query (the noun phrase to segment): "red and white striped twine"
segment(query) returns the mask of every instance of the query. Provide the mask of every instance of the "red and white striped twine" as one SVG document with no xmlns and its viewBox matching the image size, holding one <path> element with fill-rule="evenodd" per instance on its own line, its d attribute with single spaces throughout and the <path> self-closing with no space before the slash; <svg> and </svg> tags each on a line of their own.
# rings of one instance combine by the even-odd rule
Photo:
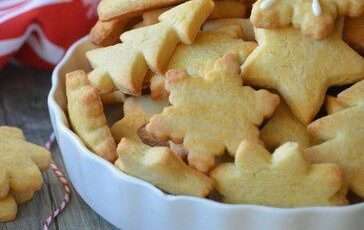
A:
<svg viewBox="0 0 364 230">
<path fill-rule="evenodd" d="M 62 185 L 64 190 L 64 196 L 62 202 L 59 207 L 52 211 L 52 212 L 43 223 L 43 230 L 48 230 L 51 224 L 57 216 L 61 214 L 64 211 L 70 200 L 71 194 L 70 184 L 66 178 L 63 173 L 53 161 L 50 165 L 50 167 L 57 178 Z M 55 136 L 53 132 L 44 146 L 50 151 L 51 147 L 55 140 Z"/>
</svg>

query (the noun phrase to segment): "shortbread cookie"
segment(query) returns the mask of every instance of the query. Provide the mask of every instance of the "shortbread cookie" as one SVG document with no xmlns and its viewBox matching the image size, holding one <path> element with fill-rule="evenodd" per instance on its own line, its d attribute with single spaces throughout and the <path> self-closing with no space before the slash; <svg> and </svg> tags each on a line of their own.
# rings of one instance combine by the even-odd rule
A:
<svg viewBox="0 0 364 230">
<path fill-rule="evenodd" d="M 353 48 L 362 55 L 364 56 L 364 16 L 357 18 L 345 18 L 344 34 L 343 36 L 345 41 Z"/>
<path fill-rule="evenodd" d="M 272 151 L 287 142 L 294 142 L 299 144 L 303 148 L 309 147 L 311 143 L 311 139 L 309 134 L 305 125 L 300 122 L 291 112 L 282 99 L 279 106 L 276 110 L 272 117 L 264 126 L 261 130 L 260 135 L 261 138 L 268 150 Z"/>
<path fill-rule="evenodd" d="M 66 74 L 66 83 L 67 105 L 70 122 L 74 130 L 79 136 L 85 144 L 88 147 L 99 156 L 109 161 L 113 162 L 116 157 L 116 145 L 109 128 L 107 124 L 106 118 L 103 110 L 103 106 L 99 95 L 97 89 L 90 85 L 90 83 L 85 72 L 80 70 Z"/>
<path fill-rule="evenodd" d="M 121 103 L 125 101 L 125 96 L 121 91 L 115 90 L 117 91 L 109 92 L 111 93 L 100 94 L 101 100 L 104 105 L 113 104 Z"/>
<path fill-rule="evenodd" d="M 206 22 L 203 26 L 202 30 L 205 31 L 217 32 L 226 33 L 231 36 L 231 29 L 237 26 L 241 28 L 241 38 L 246 41 L 254 41 L 255 39 L 255 35 L 253 26 L 250 21 L 249 19 L 231 18 L 229 19 L 224 19 L 210 20 Z"/>
<path fill-rule="evenodd" d="M 339 94 L 336 100 L 340 103 L 341 108 L 334 111 L 334 113 L 315 121 L 308 126 L 308 130 L 315 138 L 323 141 L 323 143 L 311 147 L 306 150 L 306 157 L 314 162 L 331 162 L 337 164 L 344 170 L 350 189 L 359 196 L 364 198 L 364 141 L 364 80 Z"/>
<path fill-rule="evenodd" d="M 124 105 L 123 104 L 124 117 L 119 121 L 114 124 L 111 129 L 114 139 L 118 142 L 124 137 L 136 141 L 140 141 L 138 134 L 138 129 L 147 123 L 154 114 L 161 113 L 164 108 L 168 105 L 168 101 L 156 101 L 147 96 L 143 96 L 139 97 L 130 97 L 126 99 Z"/>
<path fill-rule="evenodd" d="M 325 107 L 328 114 L 333 114 L 331 113 L 337 112 L 345 108 L 345 104 L 344 106 L 340 101 L 338 101 L 336 97 L 332 96 L 327 96 L 326 98 Z"/>
<path fill-rule="evenodd" d="M 287 27 L 291 25 L 296 28 L 300 29 L 304 34 L 316 39 L 323 39 L 329 36 L 335 29 L 335 25 L 336 19 L 342 16 L 358 17 L 364 14 L 364 0 L 259 0 L 254 4 L 250 18 L 255 27 L 270 29 L 282 27 Z"/>
<path fill-rule="evenodd" d="M 224 33 L 204 32 L 200 32 L 195 41 L 192 45 L 184 45 L 182 44 L 177 47 L 168 65 L 167 69 L 176 69 L 185 70 L 189 76 L 202 76 L 213 67 L 217 59 L 222 57 L 226 54 L 231 53 L 236 53 L 239 57 L 239 63 L 242 64 L 249 55 L 256 47 L 256 42 L 244 42 L 244 40 L 232 38 Z M 163 77 L 156 75 L 152 80 L 151 86 L 152 98 L 157 99 L 165 98 L 169 93 L 165 91 Z"/>
<path fill-rule="evenodd" d="M 118 150 L 119 158 L 115 164 L 121 170 L 131 175 L 142 179 L 149 182 L 167 192 L 178 195 L 187 195 L 203 197 L 207 196 L 213 188 L 213 182 L 209 177 L 191 168 L 187 165 L 167 147 L 151 147 L 132 140 L 131 139 L 123 138 L 118 146 Z"/>
<path fill-rule="evenodd" d="M 149 67 L 153 72 L 160 73 L 164 71 L 173 52 L 177 44 L 181 42 L 187 44 L 191 44 L 199 31 L 200 27 L 211 12 L 214 6 L 213 0 L 192 0 L 175 7 L 165 12 L 159 17 L 160 23 L 125 32 L 120 36 L 123 43 L 108 47 L 88 51 L 86 55 L 92 66 L 99 74 L 107 73 L 112 80 L 116 88 L 127 94 L 136 95 L 140 95 L 144 79 Z"/>
<path fill-rule="evenodd" d="M 113 134 L 116 140 L 121 139 L 118 149 L 119 158 L 115 164 L 121 170 L 133 176 L 138 177 L 151 183 L 167 192 L 174 194 L 201 196 L 206 196 L 212 189 L 212 181 L 205 175 L 189 167 L 167 147 L 153 147 L 143 144 L 138 135 L 138 131 L 150 118 L 153 115 L 161 112 L 168 102 L 154 101 L 148 96 L 136 97 L 138 98 L 131 97 L 126 100 L 124 106 L 124 118 L 115 124 L 112 128 Z"/>
<path fill-rule="evenodd" d="M 239 63 L 242 64 L 250 54 L 258 45 L 254 42 L 246 42 L 240 39 L 232 38 L 226 34 L 213 32 L 200 32 L 194 43 L 190 45 L 180 44 L 176 49 L 168 65 L 167 69 L 178 69 L 185 70 L 191 76 L 203 76 L 208 71 L 212 69 L 216 60 L 229 53 L 236 53 L 239 57 Z"/>
<path fill-rule="evenodd" d="M 17 211 L 17 202 L 20 204 L 31 199 L 34 193 L 40 189 L 43 183 L 42 176 L 40 170 L 46 170 L 50 163 L 51 159 L 49 151 L 42 147 L 30 143 L 26 141 L 22 131 L 19 129 L 10 127 L 0 126 L 0 222 L 10 221 L 15 219 Z"/>
<path fill-rule="evenodd" d="M 209 19 L 233 18 L 244 18 L 248 16 L 248 4 L 245 3 L 241 1 L 227 0 L 223 0 L 219 1 L 215 1 L 215 7 L 213 11 L 209 17 Z"/>
<path fill-rule="evenodd" d="M 330 114 L 331 114 L 352 106 L 364 106 L 364 80 L 362 80 L 349 88 L 343 91 L 336 97 L 331 96 L 327 96 L 326 103 L 326 109 L 329 115 Z"/>
<path fill-rule="evenodd" d="M 10 195 L 9 195 L 4 198 L 0 199 L 0 223 L 2 222 L 6 222 L 10 221 L 15 220 L 17 212 L 17 204 L 14 198 Z"/>
<path fill-rule="evenodd" d="M 144 26 L 146 26 L 155 24 L 159 22 L 159 16 L 171 8 L 168 7 L 166 8 L 157 9 L 145 12 L 144 12 L 142 16 L 143 20 L 142 22 Z"/>
<path fill-rule="evenodd" d="M 210 13 L 209 19 L 222 19 L 239 18 L 243 18 L 247 16 L 248 8 L 248 4 L 244 2 L 231 0 L 223 0 L 221 1 L 215 1 L 215 5 L 214 9 L 211 14 Z M 157 9 L 149 11 L 143 13 L 142 18 L 143 16 L 143 25 L 148 26 L 146 25 L 151 25 L 159 22 L 158 17 L 163 13 L 169 9 L 170 8 L 163 8 L 161 9 Z M 244 19 L 248 21 L 250 20 L 248 19 Z"/>
<path fill-rule="evenodd" d="M 289 106 L 292 112 L 299 120 L 305 124 L 309 123 L 316 115 L 324 101 L 327 88 L 336 85 L 343 85 L 355 82 L 364 78 L 364 59 L 347 45 L 346 43 L 342 41 L 341 34 L 342 23 L 338 23 L 338 27 L 336 32 L 326 39 L 318 41 L 302 35 L 299 31 L 292 28 L 288 28 L 276 30 L 271 30 L 257 29 L 256 34 L 259 45 L 247 59 L 242 67 L 242 72 L 244 80 L 249 84 L 259 87 L 276 89 L 284 99 Z"/>
<path fill-rule="evenodd" d="M 304 159 L 302 150 L 297 143 L 289 142 L 278 148 L 272 155 L 262 146 L 254 142 L 247 141 L 243 141 L 237 151 L 235 158 L 235 163 L 225 163 L 219 166 L 210 174 L 213 179 L 215 179 L 217 191 L 223 196 L 223 201 L 229 203 L 258 204 L 279 207 L 294 207 L 321 206 L 342 205 L 347 203 L 345 196 L 346 192 L 341 191 L 345 188 L 342 172 L 338 166 L 334 164 L 311 164 Z"/>
<path fill-rule="evenodd" d="M 279 103 L 279 97 L 264 90 L 257 91 L 247 86 L 242 86 L 242 80 L 239 69 L 239 59 L 237 55 L 229 54 L 218 60 L 212 70 L 202 77 L 190 77 L 184 71 L 172 70 L 167 73 L 166 87 L 171 93 L 169 100 L 172 105 L 164 109 L 162 113 L 153 116 L 150 122 L 146 127 L 147 131 L 160 140 L 165 140 L 170 139 L 176 143 L 182 143 L 189 153 L 188 158 L 189 164 L 201 171 L 205 172 L 212 168 L 215 164 L 215 156 L 222 155 L 226 148 L 229 153 L 233 155 L 242 139 L 246 138 L 259 139 L 259 131 L 257 127 L 266 118 L 273 114 L 275 108 Z"/>
<path fill-rule="evenodd" d="M 98 13 L 100 20 L 107 21 L 114 18 L 119 18 L 124 17 L 141 15 L 144 12 L 150 10 L 164 7 L 174 5 L 178 3 L 186 1 L 187 0 L 102 0 L 98 6 Z"/>
<path fill-rule="evenodd" d="M 90 32 L 90 41 L 99 46 L 106 46 L 113 45 L 119 42 L 119 38 L 122 32 L 124 32 L 125 28 L 130 20 L 122 18 L 120 19 L 116 19 L 108 21 L 101 21 L 99 20 L 94 26 Z"/>
</svg>

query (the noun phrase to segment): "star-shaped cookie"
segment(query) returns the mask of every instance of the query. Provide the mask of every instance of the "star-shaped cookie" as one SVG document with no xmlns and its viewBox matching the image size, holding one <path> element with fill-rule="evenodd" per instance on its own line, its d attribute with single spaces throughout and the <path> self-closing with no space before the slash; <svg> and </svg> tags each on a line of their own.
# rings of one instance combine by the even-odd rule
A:
<svg viewBox="0 0 364 230">
<path fill-rule="evenodd" d="M 121 140 L 117 149 L 119 157 L 115 164 L 119 169 L 131 175 L 147 181 L 167 192 L 174 194 L 198 196 L 205 197 L 213 188 L 212 180 L 205 175 L 190 167 L 168 147 L 154 147 L 144 144 L 138 135 L 138 131 L 150 118 L 153 115 L 161 112 L 168 102 L 160 101 L 155 101 L 146 96 L 136 98 L 130 97 L 125 101 L 124 108 L 124 118 L 113 125 L 112 130 L 114 136 L 117 140 Z"/>
<path fill-rule="evenodd" d="M 229 54 L 217 60 L 212 70 L 203 77 L 188 77 L 184 71 L 172 70 L 167 73 L 166 88 L 171 92 L 169 100 L 172 105 L 164 109 L 162 113 L 152 117 L 150 122 L 146 127 L 147 131 L 160 140 L 165 140 L 170 139 L 176 143 L 182 143 L 189 153 L 188 158 L 189 164 L 193 166 L 201 171 L 205 172 L 212 168 L 215 164 L 215 156 L 224 154 L 226 148 L 230 154 L 234 154 L 240 142 L 245 138 L 259 139 L 259 131 L 257 126 L 261 124 L 264 119 L 272 114 L 279 103 L 279 97 L 265 90 L 256 91 L 250 87 L 242 86 L 243 81 L 240 75 L 238 55 Z"/>
<path fill-rule="evenodd" d="M 237 151 L 235 158 L 235 163 L 225 163 L 219 166 L 209 174 L 216 180 L 216 188 L 223 197 L 224 202 L 232 203 L 255 204 L 279 207 L 327 206 L 330 205 L 342 205 L 347 203 L 343 176 L 340 167 L 334 164 L 312 164 L 305 160 L 303 156 L 303 151 L 297 143 L 289 142 L 281 146 L 272 154 L 259 144 L 249 141 L 243 141 Z"/>
<path fill-rule="evenodd" d="M 339 109 L 334 109 L 332 114 L 315 121 L 308 126 L 308 131 L 317 139 L 321 140 L 322 143 L 311 147 L 306 150 L 307 157 L 314 162 L 329 162 L 336 163 L 342 167 L 345 173 L 350 189 L 359 196 L 364 198 L 364 112 L 364 80 L 355 84 L 355 85 L 339 94 L 336 99 L 340 105 Z"/>
<path fill-rule="evenodd" d="M 335 85 L 340 85 L 349 84 L 360 80 L 364 78 L 364 59 L 347 45 L 341 38 L 342 28 L 342 23 L 340 22 L 337 27 L 337 32 L 326 39 L 318 41 L 302 35 L 298 30 L 291 28 L 273 30 L 257 29 L 256 34 L 259 45 L 248 58 L 242 66 L 242 73 L 244 81 L 249 84 L 260 87 L 276 89 L 285 100 L 293 113 L 300 121 L 306 124 L 313 120 L 324 101 L 326 91 L 328 87 Z"/>
</svg>

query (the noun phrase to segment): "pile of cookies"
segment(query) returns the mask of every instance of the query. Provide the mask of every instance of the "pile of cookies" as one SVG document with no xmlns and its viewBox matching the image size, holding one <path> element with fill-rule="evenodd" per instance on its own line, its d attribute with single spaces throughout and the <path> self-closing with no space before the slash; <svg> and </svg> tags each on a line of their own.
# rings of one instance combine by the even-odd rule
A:
<svg viewBox="0 0 364 230">
<path fill-rule="evenodd" d="M 39 146 L 30 143 L 26 141 L 22 131 L 17 128 L 2 126 L 0 126 L 0 222 L 10 221 L 15 219 L 17 212 L 17 205 L 22 204 L 32 199 L 35 192 L 39 190 L 44 182 L 40 170 L 46 170 L 50 164 L 51 158 L 49 151 Z"/>
<path fill-rule="evenodd" d="M 349 204 L 348 191 L 360 199 L 364 196 L 364 58 L 359 54 L 363 47 L 364 34 L 362 28 L 351 23 L 364 15 L 364 0 L 261 0 L 255 1 L 213 0 L 162 0 L 154 1 L 102 0 L 98 8 L 99 20 L 90 33 L 90 40 L 99 47 L 85 53 L 93 71 L 77 70 L 66 75 L 66 91 L 70 124 L 89 149 L 127 174 L 140 178 L 171 194 L 214 198 L 225 203 L 256 204 L 280 207 L 323 206 Z M 123 116 L 114 124 L 108 124 L 104 108 L 115 103 L 123 104 Z M 343 41 L 343 28 L 351 36 L 344 36 L 351 41 Z"/>
</svg>

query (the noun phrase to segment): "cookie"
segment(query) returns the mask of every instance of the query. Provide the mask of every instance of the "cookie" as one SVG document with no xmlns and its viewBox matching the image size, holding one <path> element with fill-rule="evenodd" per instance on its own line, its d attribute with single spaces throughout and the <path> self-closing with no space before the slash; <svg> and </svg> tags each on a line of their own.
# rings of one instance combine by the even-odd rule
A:
<svg viewBox="0 0 364 230">
<path fill-rule="evenodd" d="M 120 19 L 115 19 L 108 21 L 104 21 L 98 20 L 97 22 L 91 30 L 89 35 L 90 41 L 99 46 L 108 46 L 113 45 L 119 42 L 119 38 L 121 34 L 125 30 L 129 21 L 128 17 L 127 19 L 122 18 Z"/>
<path fill-rule="evenodd" d="M 15 219 L 17 211 L 17 203 L 20 204 L 30 200 L 33 196 L 34 192 L 39 191 L 43 183 L 42 175 L 40 170 L 46 170 L 50 163 L 51 159 L 49 151 L 42 147 L 30 143 L 26 141 L 22 131 L 20 129 L 4 126 L 0 126 L 0 222 L 10 221 Z"/>
<path fill-rule="evenodd" d="M 237 27 L 241 28 L 241 34 L 240 36 L 243 40 L 248 41 L 255 41 L 255 35 L 253 26 L 250 21 L 249 19 L 231 18 L 227 19 L 222 19 L 210 20 L 206 22 L 203 26 L 202 31 L 206 31 L 226 33 L 231 36 L 232 31 L 236 30 L 236 26 Z M 237 34 L 236 31 L 235 34 Z"/>
<path fill-rule="evenodd" d="M 115 123 L 111 128 L 114 139 L 118 142 L 124 137 L 131 139 L 135 141 L 141 141 L 138 135 L 138 130 L 149 121 L 150 118 L 155 114 L 161 113 L 166 106 L 168 105 L 168 101 L 156 101 L 147 96 L 142 96 L 140 97 L 130 97 L 126 99 L 123 106 L 124 116 L 121 120 Z"/>
<path fill-rule="evenodd" d="M 159 73 L 165 71 L 166 66 L 177 44 L 181 42 L 188 44 L 192 43 L 200 29 L 200 27 L 211 12 L 214 6 L 213 0 L 192 0 L 175 7 L 165 12 L 159 17 L 160 23 L 128 31 L 121 35 L 121 39 L 123 43 L 108 47 L 88 51 L 86 55 L 92 66 L 96 72 L 102 74 L 106 72 L 112 80 L 116 88 L 127 94 L 134 95 L 140 95 L 144 79 L 149 67 L 154 72 Z"/>
<path fill-rule="evenodd" d="M 326 110 L 328 114 L 332 114 L 333 113 L 341 110 L 345 108 L 345 105 L 338 101 L 336 97 L 331 96 L 327 96 L 326 98 L 325 105 Z"/>
<path fill-rule="evenodd" d="M 234 163 L 225 163 L 220 165 L 214 170 L 210 174 L 216 183 L 216 189 L 223 197 L 223 201 L 229 203 L 255 204 L 280 207 L 330 206 L 346 204 L 344 180 L 341 169 L 335 164 L 312 164 L 305 160 L 303 156 L 303 151 L 297 143 L 289 142 L 279 147 L 272 155 L 261 145 L 253 141 L 243 141 L 240 145 L 236 154 Z"/>
<path fill-rule="evenodd" d="M 363 37 L 364 31 L 364 16 L 356 18 L 345 18 L 344 34 L 343 35 L 344 40 L 354 49 L 363 56 L 364 56 L 364 35 Z"/>
<path fill-rule="evenodd" d="M 131 0 L 102 0 L 99 4 L 97 9 L 99 17 L 103 21 L 108 21 L 115 18 L 122 18 L 141 15 L 144 11 L 160 8 L 177 4 L 187 0 L 137 0 L 139 1 Z"/>
<path fill-rule="evenodd" d="M 247 16 L 248 8 L 248 4 L 243 2 L 230 0 L 224 0 L 220 1 L 215 1 L 215 6 L 212 12 L 209 17 L 209 19 L 222 19 L 239 18 L 243 18 Z M 157 9 L 149 11 L 143 13 L 142 18 L 143 16 L 143 25 L 151 25 L 159 22 L 158 17 L 167 10 L 170 8 L 163 8 L 161 9 Z M 245 19 L 248 20 L 250 19 Z"/>
<path fill-rule="evenodd" d="M 216 60 L 229 53 L 237 53 L 239 57 L 239 63 L 243 63 L 249 55 L 256 47 L 256 42 L 245 42 L 240 39 L 233 38 L 223 33 L 207 32 L 200 32 L 195 41 L 192 45 L 184 45 L 182 44 L 177 47 L 168 65 L 167 69 L 177 69 L 184 70 L 191 76 L 202 76 L 213 67 Z M 164 84 L 164 77 L 157 75 L 152 78 L 151 87 L 152 97 L 155 99 L 165 98 L 169 93 L 165 91 Z"/>
<path fill-rule="evenodd" d="M 252 12 L 250 18 L 254 26 L 260 28 L 273 29 L 292 26 L 301 30 L 303 34 L 307 35 L 315 39 L 323 39 L 329 36 L 335 29 L 335 20 L 341 16 L 357 17 L 364 14 L 364 0 L 258 0 L 253 6 Z"/>
<path fill-rule="evenodd" d="M 10 221 L 15 220 L 17 212 L 17 204 L 14 198 L 10 195 L 4 198 L 0 199 L 0 223 L 2 222 L 6 222 Z"/>
<path fill-rule="evenodd" d="M 282 99 L 281 102 L 272 117 L 264 126 L 261 130 L 260 136 L 265 145 L 268 150 L 272 151 L 287 142 L 294 142 L 298 144 L 303 148 L 308 148 L 311 144 L 311 138 L 307 130 L 306 126 L 299 121 L 291 112 L 288 106 L 287 106 Z"/>
<path fill-rule="evenodd" d="M 265 90 L 256 91 L 250 87 L 242 86 L 242 80 L 239 69 L 239 59 L 237 55 L 229 54 L 218 60 L 212 70 L 202 77 L 190 77 L 184 71 L 172 70 L 167 73 L 166 87 L 170 92 L 169 100 L 171 105 L 163 110 L 161 114 L 154 115 L 146 126 L 146 130 L 158 139 L 163 140 L 169 139 L 178 144 L 183 142 L 183 145 L 188 152 L 188 160 L 190 165 L 201 171 L 205 172 L 211 169 L 215 164 L 215 157 L 223 154 L 226 150 L 233 155 L 242 139 L 246 138 L 259 139 L 259 131 L 257 126 L 261 124 L 264 119 L 272 114 L 279 103 L 279 97 Z"/>
<path fill-rule="evenodd" d="M 121 103 L 125 101 L 125 95 L 120 91 L 117 90 L 109 93 L 101 94 L 100 95 L 101 100 L 104 105 L 115 104 Z"/>
<path fill-rule="evenodd" d="M 308 130 L 316 139 L 321 140 L 320 144 L 311 147 L 306 150 L 306 154 L 307 158 L 314 162 L 330 162 L 338 164 L 344 171 L 350 189 L 359 196 L 364 198 L 364 157 L 363 150 L 364 146 L 363 142 L 364 134 L 364 79 L 350 88 L 340 93 L 336 99 L 340 105 L 339 109 L 333 110 L 331 114 L 315 121 L 308 126 Z"/>
<path fill-rule="evenodd" d="M 168 7 L 166 8 L 157 9 L 145 12 L 144 12 L 142 16 L 143 20 L 142 22 L 144 26 L 146 26 L 155 24 L 159 22 L 159 16 L 171 8 Z"/>
<path fill-rule="evenodd" d="M 88 148 L 98 155 L 106 160 L 113 162 L 116 157 L 116 145 L 107 123 L 100 96 L 96 88 L 92 87 L 85 72 L 81 70 L 77 70 L 66 75 L 66 90 L 68 114 L 71 125 L 73 129 L 79 136 Z"/>
<path fill-rule="evenodd" d="M 215 1 L 215 7 L 213 11 L 209 17 L 209 19 L 234 18 L 244 18 L 248 16 L 248 4 L 247 4 L 242 1 L 226 0 L 222 0 L 220 1 Z"/>
<path fill-rule="evenodd" d="M 118 149 L 119 159 L 114 163 L 118 168 L 128 174 L 145 180 L 162 189 L 167 192 L 174 194 L 198 196 L 204 197 L 213 189 L 212 181 L 205 175 L 189 167 L 168 147 L 152 147 L 144 144 L 138 135 L 138 131 L 144 124 L 148 122 L 151 116 L 160 112 L 169 102 L 154 101 L 148 96 L 136 97 L 138 98 L 130 97 L 126 100 L 124 106 L 124 118 L 115 124 L 112 128 L 113 134 L 116 140 L 121 139 Z"/>
<path fill-rule="evenodd" d="M 130 175 L 137 177 L 149 182 L 154 185 L 169 193 L 179 195 L 186 195 L 204 197 L 208 195 L 213 188 L 213 182 L 209 177 L 189 167 L 167 147 L 151 147 L 132 140 L 127 138 L 123 138 L 118 146 L 118 150 L 119 158 L 115 164 L 118 168 Z"/>
<path fill-rule="evenodd" d="M 256 35 L 259 45 L 247 59 L 242 66 L 242 74 L 246 83 L 259 87 L 274 89 L 278 91 L 290 108 L 292 112 L 302 123 L 307 124 L 312 121 L 324 102 L 326 92 L 328 87 L 336 85 L 343 85 L 353 83 L 364 78 L 364 59 L 347 45 L 341 38 L 342 30 L 342 22 L 337 24 L 337 31 L 325 40 L 318 41 L 303 35 L 297 30 L 292 28 L 287 28 L 275 30 L 256 29 Z"/>
</svg>

